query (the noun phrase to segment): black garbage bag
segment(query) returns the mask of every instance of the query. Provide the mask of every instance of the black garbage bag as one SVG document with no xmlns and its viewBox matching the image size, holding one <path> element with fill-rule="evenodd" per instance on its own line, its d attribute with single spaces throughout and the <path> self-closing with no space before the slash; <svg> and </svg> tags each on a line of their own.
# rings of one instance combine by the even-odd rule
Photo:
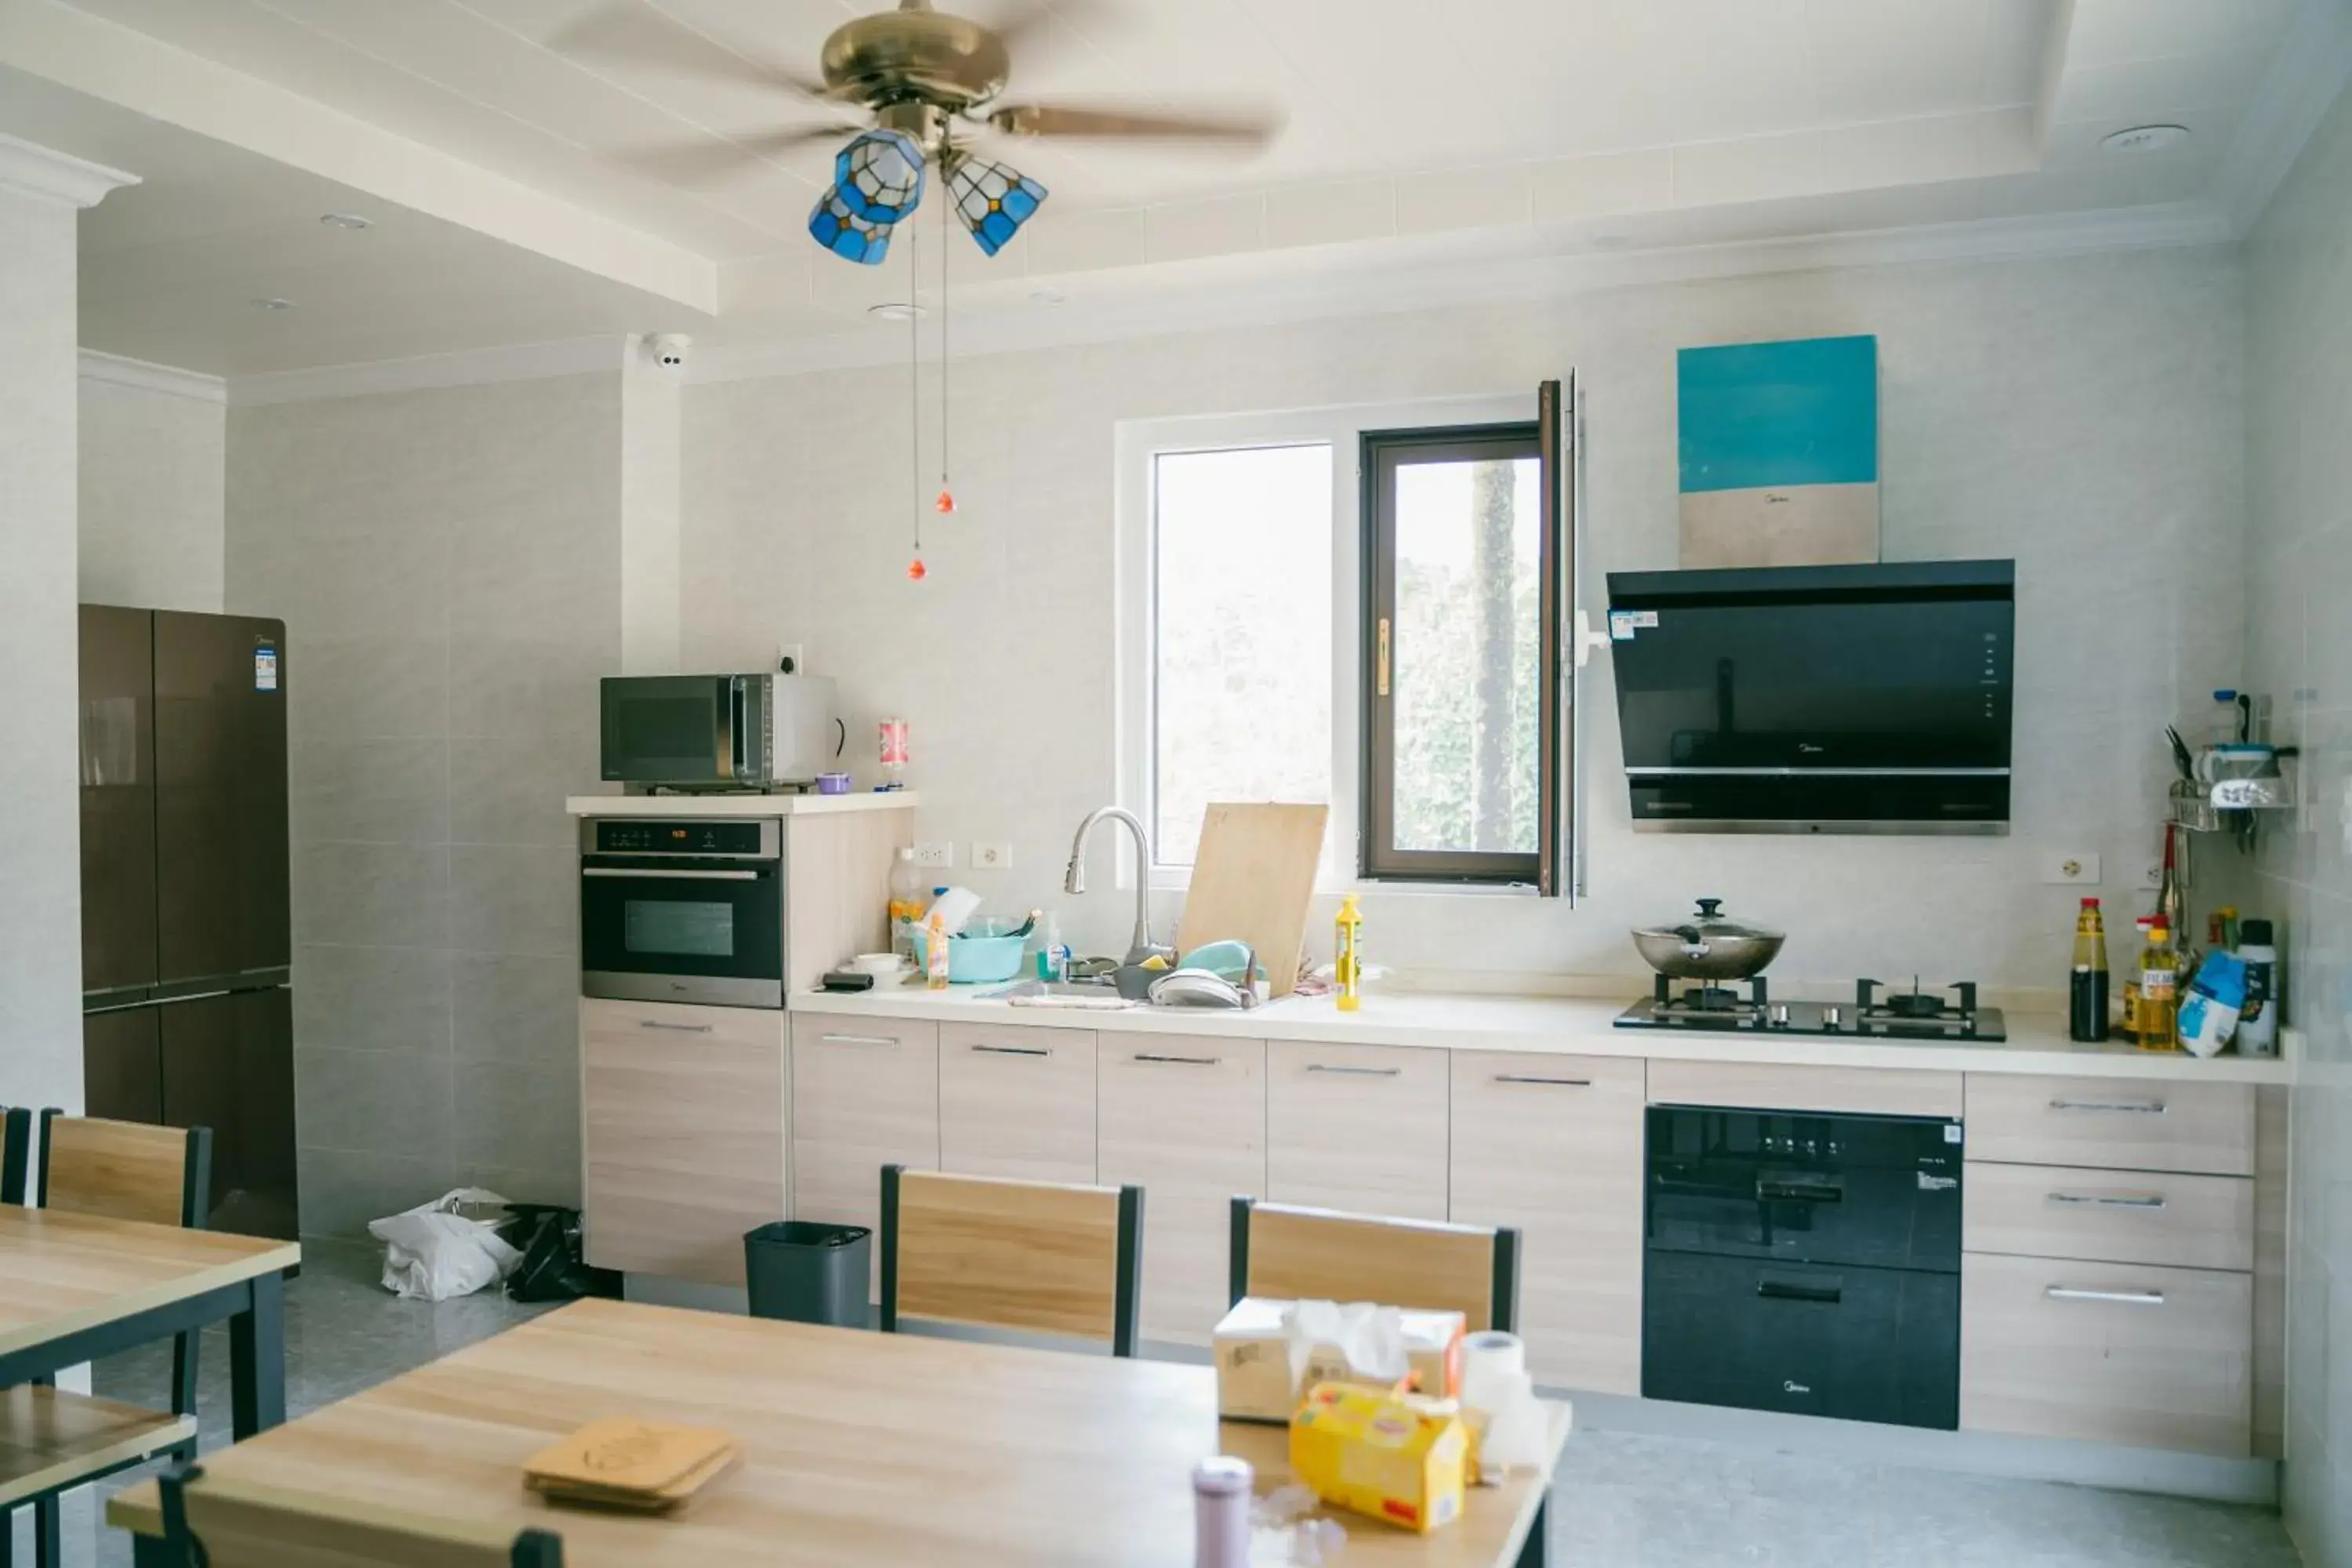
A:
<svg viewBox="0 0 2352 1568">
<path fill-rule="evenodd" d="M 593 1268 L 584 1262 L 583 1221 L 580 1210 L 562 1206 L 517 1203 L 508 1205 L 507 1217 L 499 1224 L 499 1237 L 524 1256 L 505 1281 L 506 1295 L 519 1302 L 556 1302 L 588 1297 L 620 1298 L 623 1276 L 617 1271 Z"/>
</svg>

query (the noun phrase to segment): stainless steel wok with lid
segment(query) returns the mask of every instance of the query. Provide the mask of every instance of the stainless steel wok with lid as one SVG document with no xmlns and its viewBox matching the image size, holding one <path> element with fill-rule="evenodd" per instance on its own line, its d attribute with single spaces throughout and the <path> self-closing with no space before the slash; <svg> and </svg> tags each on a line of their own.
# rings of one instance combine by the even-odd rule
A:
<svg viewBox="0 0 2352 1568">
<path fill-rule="evenodd" d="M 1696 900 L 1696 915 L 1678 923 L 1637 929 L 1632 934 L 1639 952 L 1656 971 L 1674 978 L 1706 981 L 1746 980 L 1765 970 L 1785 942 L 1785 933 L 1730 919 L 1720 912 L 1723 900 L 1712 897 Z"/>
</svg>

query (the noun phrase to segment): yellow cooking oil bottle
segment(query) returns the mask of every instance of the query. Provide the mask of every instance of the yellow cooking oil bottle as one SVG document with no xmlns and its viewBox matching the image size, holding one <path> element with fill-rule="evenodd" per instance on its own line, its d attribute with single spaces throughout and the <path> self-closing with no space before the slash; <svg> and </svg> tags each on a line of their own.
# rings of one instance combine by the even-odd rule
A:
<svg viewBox="0 0 2352 1568">
<path fill-rule="evenodd" d="M 1350 1012 L 1360 1009 L 1361 991 L 1360 940 L 1362 921 L 1355 893 L 1345 894 L 1335 921 L 1335 965 L 1336 1004 L 1338 1010 Z"/>
<path fill-rule="evenodd" d="M 2142 1050 L 2178 1051 L 2177 1023 L 2179 984 L 2179 960 L 2169 923 L 2159 917 L 2150 923 L 2147 943 L 2139 962 L 2140 979 L 2137 1013 L 2137 1042 Z"/>
</svg>

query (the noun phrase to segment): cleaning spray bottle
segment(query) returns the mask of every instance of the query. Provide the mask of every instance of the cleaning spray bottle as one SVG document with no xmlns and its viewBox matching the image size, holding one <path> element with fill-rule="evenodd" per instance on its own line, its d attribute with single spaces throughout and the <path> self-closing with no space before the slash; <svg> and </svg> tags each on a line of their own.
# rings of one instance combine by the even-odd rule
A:
<svg viewBox="0 0 2352 1568">
<path fill-rule="evenodd" d="M 1354 893 L 1345 894 L 1335 921 L 1335 960 L 1336 1007 L 1342 1012 L 1356 1012 L 1360 1006 L 1361 984 L 1360 933 L 1363 921 Z"/>
</svg>

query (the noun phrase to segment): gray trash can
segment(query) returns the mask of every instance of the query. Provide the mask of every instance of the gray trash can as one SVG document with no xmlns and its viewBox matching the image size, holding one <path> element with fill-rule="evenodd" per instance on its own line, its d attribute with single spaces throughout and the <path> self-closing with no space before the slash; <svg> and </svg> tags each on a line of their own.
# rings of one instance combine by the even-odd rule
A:
<svg viewBox="0 0 2352 1568">
<path fill-rule="evenodd" d="M 868 1325 L 871 1232 L 867 1227 L 788 1220 L 764 1225 L 747 1233 L 744 1239 L 750 1313 L 755 1317 L 860 1329 Z"/>
</svg>

